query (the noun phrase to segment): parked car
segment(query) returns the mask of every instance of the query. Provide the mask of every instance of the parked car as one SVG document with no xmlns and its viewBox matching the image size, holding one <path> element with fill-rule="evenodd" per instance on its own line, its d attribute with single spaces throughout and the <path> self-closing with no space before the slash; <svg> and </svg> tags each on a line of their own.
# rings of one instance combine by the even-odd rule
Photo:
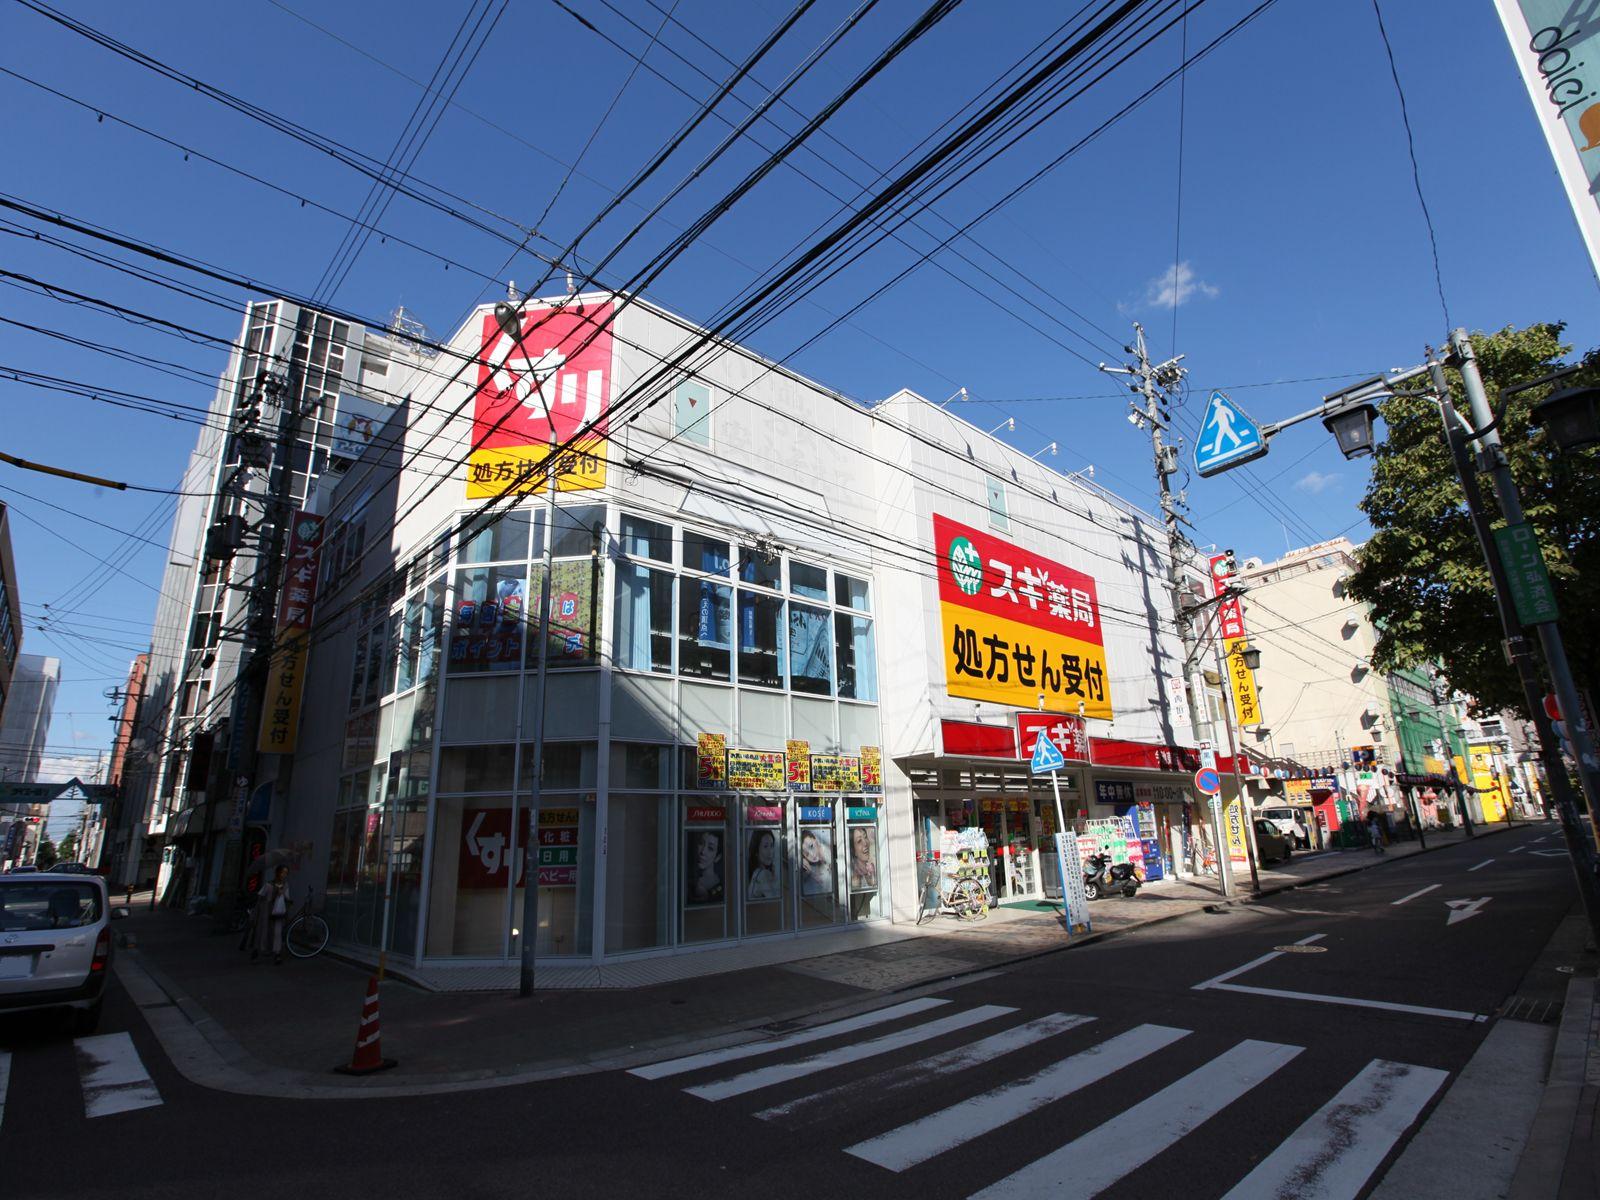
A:
<svg viewBox="0 0 1600 1200">
<path fill-rule="evenodd" d="M 1259 816 L 1254 823 L 1257 849 L 1262 863 L 1275 862 L 1287 862 L 1292 854 L 1292 844 L 1290 838 L 1283 833 L 1275 822 Z"/>
<path fill-rule="evenodd" d="M 105 881 L 96 875 L 36 873 L 0 875 L 0 1013 L 62 1008 L 72 1010 L 76 1033 L 91 1033 L 99 1022 L 113 950 L 109 921 L 129 915 L 129 909 L 110 906 Z"/>
<path fill-rule="evenodd" d="M 58 862 L 47 869 L 49 873 L 96 874 L 92 868 L 80 862 L 71 861 L 69 862 Z"/>
<path fill-rule="evenodd" d="M 1309 831 L 1300 812 L 1291 806 L 1279 805 L 1261 809 L 1257 815 L 1261 818 L 1271 821 L 1285 836 L 1292 838 L 1297 848 L 1304 849 L 1310 848 Z"/>
<path fill-rule="evenodd" d="M 14 866 L 7 871 L 6 874 L 25 874 L 40 873 L 36 865 L 27 864 Z"/>
</svg>

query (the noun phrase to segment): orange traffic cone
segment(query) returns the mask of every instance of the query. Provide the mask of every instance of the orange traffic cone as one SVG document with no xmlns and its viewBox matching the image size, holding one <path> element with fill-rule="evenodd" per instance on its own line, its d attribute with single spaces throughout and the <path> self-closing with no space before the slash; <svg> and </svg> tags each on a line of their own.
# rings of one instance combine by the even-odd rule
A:
<svg viewBox="0 0 1600 1200">
<path fill-rule="evenodd" d="M 336 1071 L 347 1074 L 360 1075 L 392 1068 L 397 1065 L 397 1060 L 382 1058 L 381 1050 L 378 979 L 375 975 L 370 980 L 351 1062 L 347 1065 L 336 1067 Z"/>
</svg>

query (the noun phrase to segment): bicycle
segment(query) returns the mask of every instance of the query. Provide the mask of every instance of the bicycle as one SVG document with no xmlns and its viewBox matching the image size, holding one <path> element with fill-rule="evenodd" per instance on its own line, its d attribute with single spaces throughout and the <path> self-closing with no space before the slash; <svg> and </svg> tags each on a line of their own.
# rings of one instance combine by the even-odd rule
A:
<svg viewBox="0 0 1600 1200">
<path fill-rule="evenodd" d="M 930 862 L 924 867 L 919 896 L 919 903 L 916 924 L 920 926 L 924 921 L 933 919 L 939 914 L 942 903 L 940 888 L 940 870 L 937 862 Z"/>
<path fill-rule="evenodd" d="M 942 911 L 951 912 L 958 920 L 971 921 L 987 918 L 989 907 L 987 889 L 977 881 L 971 878 L 958 880 L 952 889 Z"/>
<path fill-rule="evenodd" d="M 325 949 L 331 938 L 331 930 L 325 919 L 313 910 L 314 890 L 308 888 L 305 902 L 291 917 L 285 933 L 285 942 L 290 953 L 296 957 L 304 959 L 314 957 Z"/>
</svg>

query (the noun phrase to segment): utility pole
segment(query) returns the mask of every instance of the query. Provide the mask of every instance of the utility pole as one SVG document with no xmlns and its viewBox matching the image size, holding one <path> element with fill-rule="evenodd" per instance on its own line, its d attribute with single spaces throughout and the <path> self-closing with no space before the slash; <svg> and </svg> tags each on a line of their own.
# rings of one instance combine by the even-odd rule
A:
<svg viewBox="0 0 1600 1200">
<path fill-rule="evenodd" d="M 1129 387 L 1140 399 L 1130 402 L 1129 421 L 1141 430 L 1148 427 L 1159 490 L 1160 509 L 1167 539 L 1168 582 L 1176 624 L 1184 651 L 1184 690 L 1193 734 L 1198 740 L 1201 728 L 1200 692 L 1191 673 L 1200 650 L 1185 578 L 1185 564 L 1190 561 L 1195 548 L 1180 527 L 1182 497 L 1173 495 L 1171 480 L 1178 470 L 1178 447 L 1167 444 L 1164 435 L 1171 422 L 1170 399 L 1186 373 L 1179 354 L 1159 364 L 1150 363 L 1143 326 L 1134 322 L 1135 345 L 1123 348 L 1136 359 L 1134 364 L 1120 369 L 1099 364 L 1101 372 L 1129 377 Z M 1232 895 L 1234 890 L 1220 799 L 1213 796 L 1209 806 L 1218 862 L 1219 880 L 1224 896 Z"/>
</svg>

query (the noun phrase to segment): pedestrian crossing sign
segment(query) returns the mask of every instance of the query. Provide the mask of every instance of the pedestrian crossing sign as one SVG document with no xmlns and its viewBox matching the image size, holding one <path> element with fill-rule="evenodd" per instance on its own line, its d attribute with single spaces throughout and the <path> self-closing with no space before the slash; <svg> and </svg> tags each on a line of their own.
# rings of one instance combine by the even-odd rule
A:
<svg viewBox="0 0 1600 1200">
<path fill-rule="evenodd" d="M 1194 460 L 1197 473 L 1204 477 L 1264 456 L 1269 448 L 1259 426 L 1222 392 L 1212 391 L 1194 447 Z"/>
<path fill-rule="evenodd" d="M 1036 740 L 1029 769 L 1033 773 L 1048 773 L 1060 770 L 1065 764 L 1064 756 L 1047 734 L 1041 731 Z"/>
</svg>

